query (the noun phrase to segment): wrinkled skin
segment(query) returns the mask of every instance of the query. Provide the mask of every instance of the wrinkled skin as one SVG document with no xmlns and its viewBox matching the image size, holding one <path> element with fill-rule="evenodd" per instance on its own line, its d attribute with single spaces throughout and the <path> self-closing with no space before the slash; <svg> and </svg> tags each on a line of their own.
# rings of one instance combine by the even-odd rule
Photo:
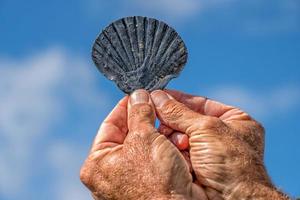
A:
<svg viewBox="0 0 300 200">
<path fill-rule="evenodd" d="M 194 183 L 187 164 L 180 152 L 165 136 L 158 133 L 154 126 L 155 120 L 155 110 L 148 92 L 143 90 L 139 90 L 132 94 L 128 101 L 128 97 L 123 98 L 105 120 L 102 124 L 96 137 L 90 153 L 83 166 L 80 174 L 82 182 L 91 190 L 95 199 L 189 199 L 194 199 L 205 200 L 206 198 L 202 188 L 198 185 Z"/>
<path fill-rule="evenodd" d="M 198 184 L 204 187 L 208 198 L 212 200 L 227 199 L 289 199 L 279 192 L 273 187 L 265 169 L 263 161 L 264 151 L 264 130 L 261 125 L 244 112 L 236 108 L 222 104 L 218 102 L 201 97 L 194 96 L 175 91 L 167 90 L 169 91 L 156 91 L 151 94 L 152 99 L 156 107 L 156 111 L 161 124 L 159 128 L 160 132 L 168 137 L 178 148 L 190 156 L 190 164 L 195 173 Z"/>
<path fill-rule="evenodd" d="M 241 199 L 289 199 L 273 187 L 263 164 L 264 144 L 264 131 L 262 126 L 241 110 L 204 98 L 185 94 L 175 91 L 153 91 L 149 99 L 149 94 L 143 90 L 138 90 L 131 95 L 129 101 L 127 97 L 123 98 L 102 124 L 96 137 L 90 153 L 81 170 L 81 180 L 92 192 L 95 199 L 198 199 L 202 200 Z M 161 123 L 158 130 L 154 129 L 155 111 Z"/>
</svg>

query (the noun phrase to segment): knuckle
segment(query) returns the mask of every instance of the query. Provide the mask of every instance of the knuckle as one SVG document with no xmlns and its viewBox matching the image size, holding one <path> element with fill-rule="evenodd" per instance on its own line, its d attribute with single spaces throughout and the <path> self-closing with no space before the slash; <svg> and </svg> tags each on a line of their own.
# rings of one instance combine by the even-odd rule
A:
<svg viewBox="0 0 300 200">
<path fill-rule="evenodd" d="M 152 109 L 151 105 L 147 104 L 137 104 L 139 105 L 135 105 L 132 107 L 128 117 L 129 119 L 138 118 L 150 118 L 154 117 L 153 107 Z"/>
<path fill-rule="evenodd" d="M 79 179 L 80 177 L 81 182 L 89 188 L 93 186 L 93 178 L 95 175 L 95 173 L 99 173 L 99 170 L 95 170 L 96 164 L 97 161 L 93 159 L 89 156 L 85 161 L 80 170 L 80 174 Z"/>
<path fill-rule="evenodd" d="M 223 125 L 222 121 L 218 118 L 214 117 L 205 117 L 207 118 L 202 120 L 202 118 L 200 123 L 199 123 L 201 128 L 206 129 L 214 129 L 218 128 Z"/>
<path fill-rule="evenodd" d="M 245 129 L 248 136 L 250 137 L 250 136 L 254 137 L 256 141 L 260 141 L 263 140 L 265 131 L 264 132 L 264 127 L 258 122 L 254 120 L 251 121 L 247 124 L 246 129 Z"/>
<path fill-rule="evenodd" d="M 132 145 L 134 146 L 141 145 L 145 147 L 145 146 L 150 145 L 153 140 L 154 139 L 158 136 L 157 131 L 155 128 L 148 126 L 144 126 L 142 127 L 138 127 L 134 128 L 134 130 L 129 132 L 124 142 L 124 144 Z"/>
<path fill-rule="evenodd" d="M 264 134 L 265 136 L 264 128 L 260 123 L 254 120 L 248 120 L 250 121 L 245 121 L 237 123 L 235 125 L 232 130 L 236 138 L 237 138 L 249 146 L 253 151 L 259 155 L 263 156 L 264 148 Z"/>
<path fill-rule="evenodd" d="M 255 149 L 259 151 L 259 152 L 263 152 L 264 146 L 265 130 L 263 126 L 259 122 L 255 121 L 254 122 L 253 129 L 255 130 L 253 131 L 255 135 L 254 137 L 256 142 L 256 145 L 254 141 L 252 144 L 252 145 L 254 148 Z"/>
<path fill-rule="evenodd" d="M 81 167 L 80 172 L 80 179 L 82 183 L 86 185 L 90 185 L 91 175 L 91 171 L 87 165 L 85 164 Z"/>
<path fill-rule="evenodd" d="M 226 125 L 226 124 L 222 123 L 224 122 L 218 118 L 209 116 L 205 116 L 195 120 L 194 123 L 191 127 L 190 126 L 188 131 L 191 132 L 193 136 L 199 135 L 203 135 L 203 133 L 209 134 L 209 135 L 213 134 L 214 136 L 219 135 L 224 135 L 228 134 L 228 129 Z"/>
<path fill-rule="evenodd" d="M 262 124 L 256 121 L 254 121 L 254 127 L 260 135 L 264 135 L 265 131 L 265 130 Z"/>
<path fill-rule="evenodd" d="M 182 116 L 186 110 L 185 106 L 179 103 L 176 103 L 172 101 L 168 101 L 170 102 L 167 102 L 161 111 L 163 115 L 167 117 L 169 121 L 170 120 L 175 120 L 181 117 L 183 117 Z"/>
</svg>

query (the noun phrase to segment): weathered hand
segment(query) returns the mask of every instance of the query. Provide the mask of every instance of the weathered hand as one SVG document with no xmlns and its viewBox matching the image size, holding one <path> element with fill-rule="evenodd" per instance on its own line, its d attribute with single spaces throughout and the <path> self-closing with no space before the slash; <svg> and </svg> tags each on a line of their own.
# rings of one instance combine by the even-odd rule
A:
<svg viewBox="0 0 300 200">
<path fill-rule="evenodd" d="M 137 90 L 129 97 L 123 98 L 104 121 L 101 126 L 91 149 L 90 153 L 81 170 L 80 177 L 82 181 L 91 191 L 95 199 L 135 199 L 194 199 L 205 200 L 207 199 L 202 188 L 198 185 L 194 183 L 186 162 L 183 157 L 174 145 L 164 136 L 158 133 L 154 126 L 155 118 L 155 111 L 148 92 L 141 90 Z"/>
<path fill-rule="evenodd" d="M 265 169 L 263 161 L 264 149 L 264 130 L 261 125 L 254 120 L 246 113 L 236 108 L 229 106 L 201 97 L 184 94 L 180 92 L 167 90 L 166 92 L 158 90 L 151 93 L 151 97 L 156 107 L 157 114 L 162 124 L 159 129 L 161 133 L 168 136 L 171 141 L 181 150 L 188 150 L 192 167 L 196 176 L 198 183 L 205 187 L 206 193 L 210 200 L 229 199 L 239 200 L 242 199 L 289 199 L 279 192 L 273 187 Z M 187 144 L 187 138 L 189 141 L 189 147 Z"/>
</svg>

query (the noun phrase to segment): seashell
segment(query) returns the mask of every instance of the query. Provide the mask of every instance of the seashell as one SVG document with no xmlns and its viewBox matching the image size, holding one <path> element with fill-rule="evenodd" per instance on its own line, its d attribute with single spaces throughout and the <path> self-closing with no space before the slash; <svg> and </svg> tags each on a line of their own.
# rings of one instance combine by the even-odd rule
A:
<svg viewBox="0 0 300 200">
<path fill-rule="evenodd" d="M 120 19 L 112 23 L 102 31 L 96 39 L 92 49 L 92 59 L 99 70 L 109 79 L 115 82 L 120 89 L 126 93 L 130 93 L 137 89 L 144 89 L 151 91 L 158 89 L 163 89 L 171 79 L 178 76 L 187 61 L 187 50 L 185 44 L 176 31 L 165 23 L 152 18 L 137 16 Z"/>
</svg>

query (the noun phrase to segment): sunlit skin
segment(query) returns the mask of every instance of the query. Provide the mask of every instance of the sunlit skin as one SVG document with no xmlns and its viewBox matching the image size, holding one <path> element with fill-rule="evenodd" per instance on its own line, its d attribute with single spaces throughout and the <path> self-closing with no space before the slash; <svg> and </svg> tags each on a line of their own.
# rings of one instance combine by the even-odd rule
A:
<svg viewBox="0 0 300 200">
<path fill-rule="evenodd" d="M 249 115 L 238 109 L 206 98 L 189 95 L 176 91 L 155 91 L 150 94 L 143 90 L 137 90 L 129 97 L 124 97 L 104 121 L 101 126 L 93 144 L 90 153 L 81 170 L 81 180 L 91 191 L 95 199 L 198 199 L 202 200 L 237 199 L 289 199 L 274 188 L 267 174 L 263 163 L 264 145 L 264 131 L 261 125 L 252 119 Z M 156 131 L 154 124 L 156 115 L 162 123 Z"/>
<path fill-rule="evenodd" d="M 156 107 L 156 112 L 161 123 L 158 129 L 160 133 L 166 135 L 180 150 L 189 154 L 192 168 L 195 173 L 197 181 L 205 190 L 208 198 L 213 200 L 226 199 L 284 199 L 289 198 L 277 191 L 271 182 L 268 176 L 263 163 L 264 147 L 264 130 L 260 124 L 254 120 L 246 113 L 237 108 L 230 106 L 205 98 L 182 93 L 178 91 L 166 90 L 166 91 L 154 91 L 151 96 Z M 185 143 L 189 143 L 188 147 Z"/>
<path fill-rule="evenodd" d="M 86 186 L 90 189 L 95 199 L 194 199 L 205 200 L 207 199 L 203 189 L 198 185 L 194 183 L 190 171 L 189 166 L 180 152 L 165 136 L 160 134 L 154 127 L 155 119 L 155 109 L 148 92 L 141 90 L 132 94 L 130 98 L 126 97 L 122 99 L 114 109 L 104 121 L 101 126 L 92 146 L 90 153 L 81 170 L 81 179 Z"/>
</svg>

